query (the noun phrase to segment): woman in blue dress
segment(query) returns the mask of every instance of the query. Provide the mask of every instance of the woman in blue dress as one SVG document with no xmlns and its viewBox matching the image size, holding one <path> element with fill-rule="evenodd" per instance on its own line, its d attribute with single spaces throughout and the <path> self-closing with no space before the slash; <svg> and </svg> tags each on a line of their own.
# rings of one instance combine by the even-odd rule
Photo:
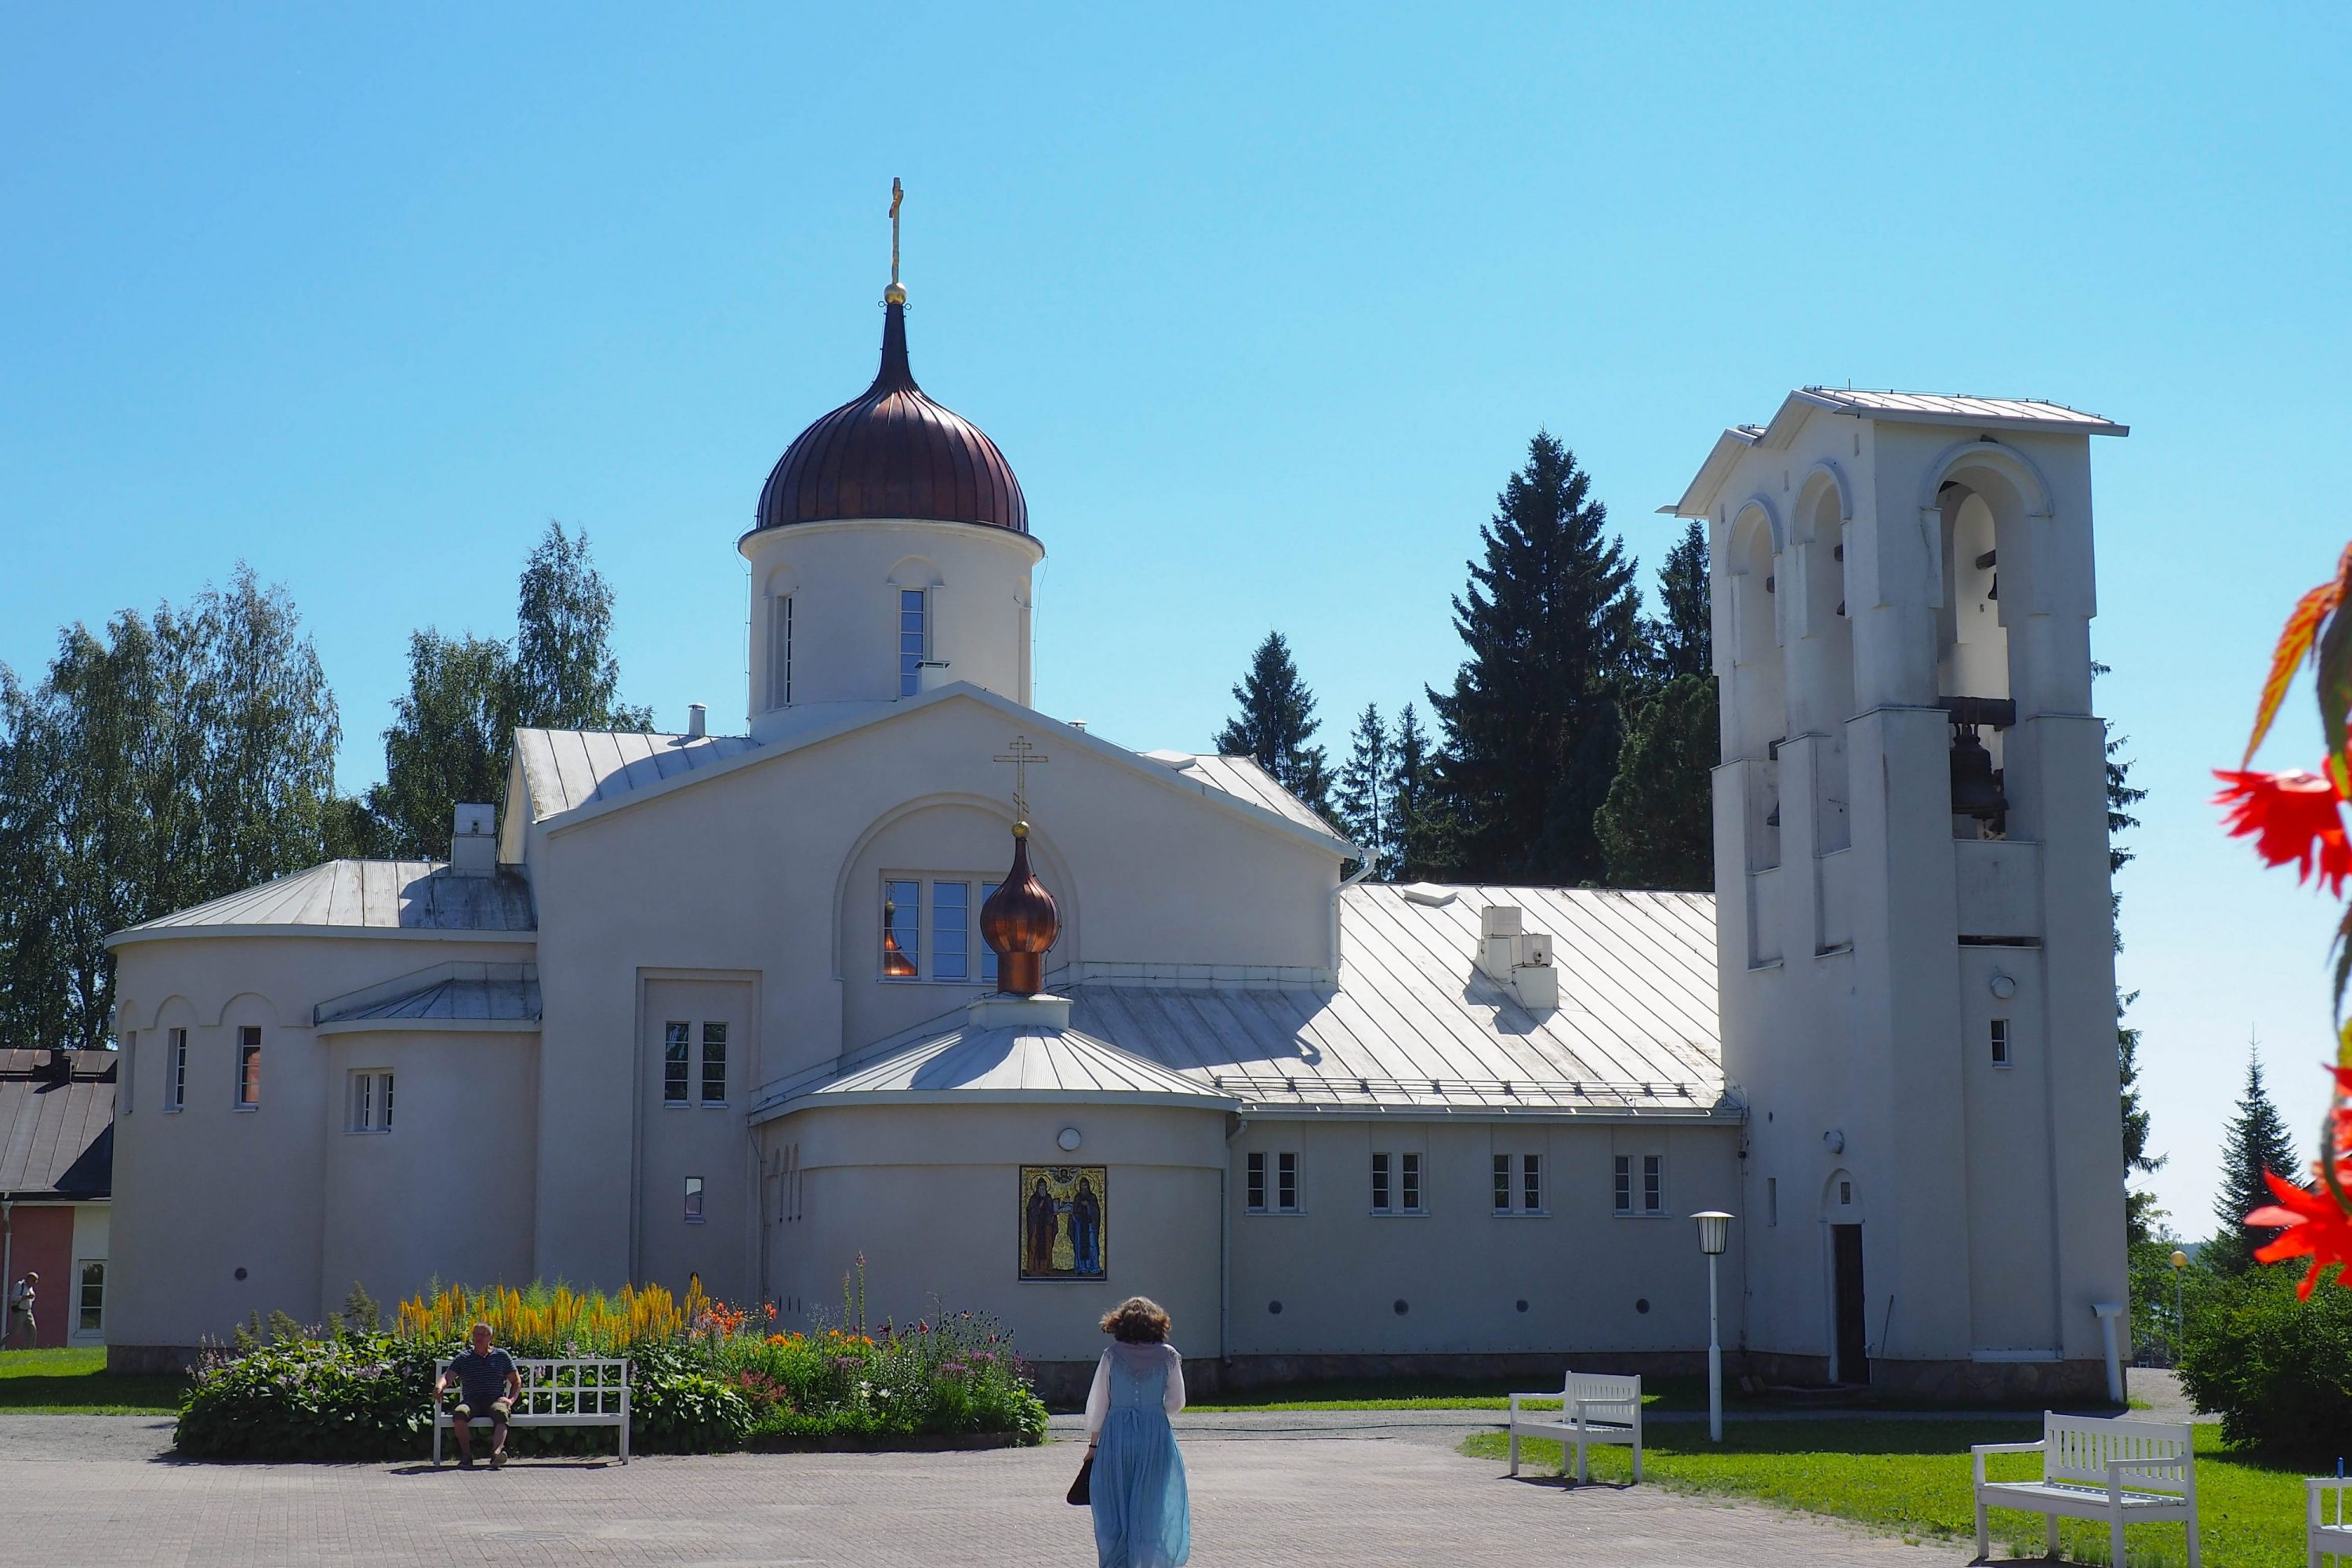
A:
<svg viewBox="0 0 2352 1568">
<path fill-rule="evenodd" d="M 1100 1568 L 1175 1568 L 1189 1559 L 1189 1500 L 1184 1469 L 1169 1418 L 1185 1405 L 1181 1356 L 1167 1342 L 1171 1322 L 1168 1313 L 1149 1299 L 1135 1296 L 1107 1314 L 1099 1326 L 1115 1339 L 1099 1361 L 1086 1407 L 1093 1467 L 1090 1491 Z"/>
</svg>

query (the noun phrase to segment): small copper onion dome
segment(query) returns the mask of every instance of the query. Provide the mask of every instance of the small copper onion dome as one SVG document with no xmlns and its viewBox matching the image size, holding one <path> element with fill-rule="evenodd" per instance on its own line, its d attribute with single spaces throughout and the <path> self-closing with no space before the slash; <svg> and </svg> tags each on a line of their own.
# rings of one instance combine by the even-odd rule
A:
<svg viewBox="0 0 2352 1568">
<path fill-rule="evenodd" d="M 1027 847 L 1028 825 L 1024 822 L 1015 824 L 1013 864 L 1003 881 L 983 904 L 980 927 L 984 941 L 999 957 L 999 994 L 1018 996 L 1034 995 L 1042 987 L 1042 960 L 1059 934 L 1058 910 L 1054 899 L 1035 877 L 1030 866 Z"/>
<path fill-rule="evenodd" d="M 756 529 L 844 519 L 906 519 L 976 523 L 1027 533 L 1026 500 L 1013 471 L 994 442 L 976 426 L 928 397 L 911 377 L 906 338 L 904 290 L 893 285 L 887 296 L 880 371 L 866 393 L 820 418 L 793 442 L 767 479 L 757 509 Z"/>
</svg>

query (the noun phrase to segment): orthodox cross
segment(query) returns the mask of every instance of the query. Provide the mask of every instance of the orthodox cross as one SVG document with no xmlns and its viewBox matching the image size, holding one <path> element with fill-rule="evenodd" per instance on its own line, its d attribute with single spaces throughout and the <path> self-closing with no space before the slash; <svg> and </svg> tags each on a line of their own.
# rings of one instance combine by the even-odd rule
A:
<svg viewBox="0 0 2352 1568">
<path fill-rule="evenodd" d="M 900 209 L 903 198 L 903 190 L 899 180 L 894 176 L 892 199 L 888 209 L 892 226 L 891 284 L 896 287 L 899 282 L 899 235 Z"/>
<path fill-rule="evenodd" d="M 999 763 L 1012 763 L 1016 769 L 1016 781 L 1013 795 L 1013 801 L 1017 820 L 1025 826 L 1028 819 L 1025 798 L 1025 768 L 1029 765 L 1044 765 L 1050 758 L 1035 752 L 1034 745 L 1025 735 L 1019 735 L 1010 743 L 1007 754 L 998 754 L 992 759 Z"/>
</svg>

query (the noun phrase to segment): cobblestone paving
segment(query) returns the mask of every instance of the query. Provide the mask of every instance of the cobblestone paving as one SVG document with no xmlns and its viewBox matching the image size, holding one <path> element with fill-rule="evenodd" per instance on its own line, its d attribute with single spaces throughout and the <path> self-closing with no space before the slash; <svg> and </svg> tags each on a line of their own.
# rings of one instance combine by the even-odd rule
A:
<svg viewBox="0 0 2352 1568">
<path fill-rule="evenodd" d="M 631 1464 L 520 1461 L 500 1472 L 414 1466 L 239 1466 L 184 1464 L 153 1457 L 168 1429 L 140 1418 L 15 1417 L 0 1420 L 0 1563 L 38 1565 L 502 1564 L 839 1565 L 843 1568 L 960 1568 L 1012 1564 L 1084 1568 L 1094 1563 L 1087 1515 L 1060 1500 L 1080 1451 L 1072 1444 L 971 1455 L 646 1457 Z M 1754 1505 L 1681 1498 L 1654 1488 L 1570 1489 L 1548 1479 L 1508 1481 L 1495 1464 L 1451 1453 L 1459 1433 L 1429 1425 L 1388 1432 L 1393 1441 L 1307 1430 L 1195 1430 L 1183 1437 L 1195 1502 L 1195 1563 L 1297 1568 L 1472 1568 L 1540 1561 L 1629 1567 L 1958 1565 L 1969 1553 L 1958 1544 L 1916 1547 Z"/>
</svg>

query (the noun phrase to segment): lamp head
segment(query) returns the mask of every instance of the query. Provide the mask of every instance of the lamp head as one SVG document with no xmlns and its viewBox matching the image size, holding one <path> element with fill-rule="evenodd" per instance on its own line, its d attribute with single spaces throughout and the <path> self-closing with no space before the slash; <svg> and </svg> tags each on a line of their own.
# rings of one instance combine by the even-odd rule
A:
<svg viewBox="0 0 2352 1568">
<path fill-rule="evenodd" d="M 1697 1224 L 1702 1252 L 1709 1257 L 1722 1255 L 1727 1247 L 1729 1224 L 1734 1216 L 1723 1211 L 1704 1211 L 1692 1215 Z"/>
<path fill-rule="evenodd" d="M 2170 1254 L 2169 1263 L 2172 1268 L 2177 1270 L 2184 1268 L 2189 1260 L 2185 1252 L 2177 1249 Z"/>
</svg>

